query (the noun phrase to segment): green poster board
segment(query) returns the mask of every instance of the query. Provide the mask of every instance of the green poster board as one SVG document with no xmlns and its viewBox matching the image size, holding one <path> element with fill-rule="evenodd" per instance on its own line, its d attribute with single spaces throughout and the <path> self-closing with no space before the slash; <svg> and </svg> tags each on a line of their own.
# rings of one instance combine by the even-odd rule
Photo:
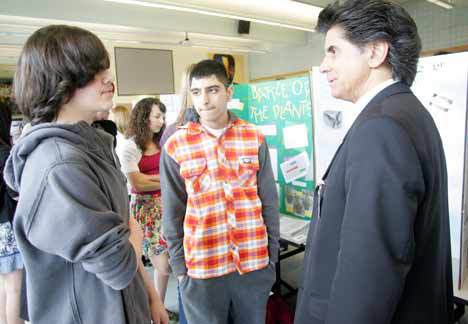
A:
<svg viewBox="0 0 468 324">
<path fill-rule="evenodd" d="M 243 119 L 259 126 L 264 134 L 270 151 L 274 171 L 277 175 L 276 180 L 278 184 L 280 203 L 280 212 L 286 214 L 306 219 L 310 219 L 312 215 L 312 204 L 313 190 L 315 186 L 313 167 L 313 143 L 312 139 L 313 129 L 309 76 L 289 79 L 251 84 L 239 84 L 234 86 L 233 101 L 238 103 L 232 105 L 232 111 Z M 284 173 L 280 165 L 289 160 L 288 164 L 282 166 L 287 170 L 293 170 L 296 161 L 303 161 L 298 163 L 298 169 L 304 171 L 297 174 L 297 179 L 288 172 Z M 306 162 L 308 166 L 306 171 L 303 167 Z"/>
</svg>

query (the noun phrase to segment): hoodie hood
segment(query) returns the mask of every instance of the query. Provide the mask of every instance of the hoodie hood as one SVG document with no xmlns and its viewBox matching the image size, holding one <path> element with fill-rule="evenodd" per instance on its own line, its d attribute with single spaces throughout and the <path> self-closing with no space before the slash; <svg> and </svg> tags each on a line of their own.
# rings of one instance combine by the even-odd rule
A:
<svg viewBox="0 0 468 324">
<path fill-rule="evenodd" d="M 20 191 L 21 178 L 26 161 L 31 154 L 41 143 L 48 139 L 53 138 L 69 142 L 85 150 L 98 155 L 104 158 L 114 160 L 112 151 L 113 141 L 113 137 L 102 131 L 94 128 L 84 121 L 73 124 L 67 124 L 45 123 L 33 126 L 26 131 L 12 149 L 11 154 L 6 164 L 4 172 L 4 178 L 7 184 L 16 191 Z"/>
</svg>

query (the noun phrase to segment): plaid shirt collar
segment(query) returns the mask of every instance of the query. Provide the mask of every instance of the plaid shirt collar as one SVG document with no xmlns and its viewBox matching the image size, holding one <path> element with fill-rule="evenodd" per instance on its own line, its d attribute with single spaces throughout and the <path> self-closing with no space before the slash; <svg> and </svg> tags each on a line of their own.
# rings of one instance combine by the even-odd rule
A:
<svg viewBox="0 0 468 324">
<path fill-rule="evenodd" d="M 193 135 L 199 134 L 203 132 L 207 132 L 207 131 L 201 124 L 198 119 L 198 121 L 196 122 L 190 122 L 180 128 L 184 128 L 188 129 L 188 134 Z M 228 124 L 226 128 L 226 130 L 233 127 L 234 126 L 243 126 L 247 124 L 246 122 L 240 119 L 233 113 L 229 111 L 228 112 Z"/>
</svg>

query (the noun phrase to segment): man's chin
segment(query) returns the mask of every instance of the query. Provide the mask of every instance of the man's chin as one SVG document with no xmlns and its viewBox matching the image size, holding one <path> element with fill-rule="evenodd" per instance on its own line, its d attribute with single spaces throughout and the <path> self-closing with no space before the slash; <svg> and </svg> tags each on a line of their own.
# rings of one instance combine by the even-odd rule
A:
<svg viewBox="0 0 468 324">
<path fill-rule="evenodd" d="M 335 90 L 335 89 L 332 88 L 331 91 L 332 98 L 333 97 L 336 99 L 345 100 L 340 92 Z"/>
</svg>

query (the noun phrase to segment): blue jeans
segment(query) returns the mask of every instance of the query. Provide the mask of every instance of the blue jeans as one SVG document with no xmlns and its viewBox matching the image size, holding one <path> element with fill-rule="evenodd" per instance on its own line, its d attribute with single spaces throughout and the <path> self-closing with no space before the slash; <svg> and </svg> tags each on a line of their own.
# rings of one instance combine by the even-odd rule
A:
<svg viewBox="0 0 468 324">
<path fill-rule="evenodd" d="M 183 306 L 181 299 L 181 295 L 180 293 L 179 286 L 177 287 L 178 295 L 179 313 L 179 324 L 188 324 L 184 311 Z"/>
</svg>

